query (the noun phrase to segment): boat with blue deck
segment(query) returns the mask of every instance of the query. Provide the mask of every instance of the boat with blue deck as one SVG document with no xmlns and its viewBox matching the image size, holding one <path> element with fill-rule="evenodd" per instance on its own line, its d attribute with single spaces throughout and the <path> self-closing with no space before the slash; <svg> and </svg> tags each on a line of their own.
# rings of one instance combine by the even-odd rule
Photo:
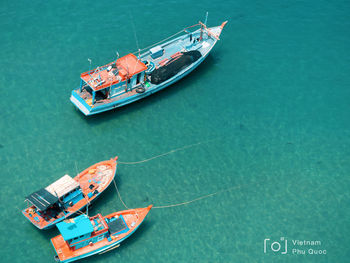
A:
<svg viewBox="0 0 350 263">
<path fill-rule="evenodd" d="M 153 205 L 144 208 L 132 209 L 113 213 L 104 217 L 100 214 L 90 217 L 84 214 L 72 219 L 66 220 L 57 224 L 57 227 L 61 234 L 51 239 L 51 242 L 56 252 L 55 258 L 57 262 L 62 262 L 67 263 L 96 254 L 101 254 L 109 251 L 119 246 L 121 242 L 133 234 L 143 221 Z"/>
<path fill-rule="evenodd" d="M 118 156 L 109 160 L 103 161 L 95 164 L 86 169 L 73 178 L 69 175 L 65 175 L 58 180 L 46 187 L 34 192 L 26 197 L 26 201 L 28 202 L 28 207 L 22 211 L 23 215 L 33 224 L 40 229 L 47 229 L 51 228 L 56 224 L 80 211 L 85 208 L 98 198 L 101 194 L 110 184 L 113 181 L 116 174 Z"/>
<path fill-rule="evenodd" d="M 150 95 L 168 86 L 182 78 L 188 74 L 198 66 L 208 55 L 219 39 L 221 33 L 227 21 L 218 26 L 208 28 L 205 23 L 199 22 L 198 24 L 188 27 L 174 35 L 145 49 L 139 51 L 136 55 L 132 53 L 120 58 L 108 64 L 81 74 L 80 86 L 72 91 L 70 100 L 80 111 L 86 115 L 92 115 L 113 109 L 133 102 Z"/>
</svg>

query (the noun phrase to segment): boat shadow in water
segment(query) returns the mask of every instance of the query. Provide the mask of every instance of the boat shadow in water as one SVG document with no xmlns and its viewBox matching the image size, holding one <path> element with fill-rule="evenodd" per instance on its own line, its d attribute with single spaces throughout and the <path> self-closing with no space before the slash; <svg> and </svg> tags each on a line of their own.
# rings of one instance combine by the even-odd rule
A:
<svg viewBox="0 0 350 263">
<path fill-rule="evenodd" d="M 211 52 L 206 59 L 195 69 L 189 74 L 175 83 L 170 86 L 143 99 L 137 101 L 131 104 L 118 108 L 98 114 L 89 116 L 84 116 L 77 110 L 75 111 L 78 116 L 79 114 L 81 118 L 84 118 L 87 123 L 92 126 L 98 125 L 107 121 L 124 116 L 125 115 L 142 110 L 142 108 L 148 107 L 153 105 L 162 99 L 171 97 L 176 95 L 184 89 L 189 87 L 193 82 L 203 81 L 203 76 L 208 72 L 213 69 L 214 65 L 217 64 L 220 59 L 220 52 L 218 49 L 212 56 Z"/>
</svg>

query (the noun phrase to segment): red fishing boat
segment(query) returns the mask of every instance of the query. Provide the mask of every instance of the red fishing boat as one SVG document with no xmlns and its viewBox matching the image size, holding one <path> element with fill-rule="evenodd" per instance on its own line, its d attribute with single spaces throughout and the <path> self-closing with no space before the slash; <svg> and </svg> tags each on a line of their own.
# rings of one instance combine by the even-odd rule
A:
<svg viewBox="0 0 350 263">
<path fill-rule="evenodd" d="M 70 262 L 99 253 L 100 254 L 107 252 L 119 246 L 121 242 L 133 234 L 143 221 L 153 205 L 144 208 L 132 209 L 113 213 L 104 217 L 100 214 L 89 218 L 87 215 L 81 215 L 75 218 L 66 220 L 57 224 L 60 234 L 50 240 L 56 252 L 55 261 L 67 263 Z"/>
<path fill-rule="evenodd" d="M 26 197 L 29 207 L 22 211 L 23 215 L 33 224 L 40 229 L 47 229 L 52 227 L 59 222 L 73 215 L 87 206 L 99 196 L 110 184 L 114 178 L 116 173 L 118 156 L 109 160 L 103 161 L 95 164 L 86 169 L 73 178 L 68 175 L 65 175 L 55 182 L 45 188 L 42 188 Z"/>
</svg>

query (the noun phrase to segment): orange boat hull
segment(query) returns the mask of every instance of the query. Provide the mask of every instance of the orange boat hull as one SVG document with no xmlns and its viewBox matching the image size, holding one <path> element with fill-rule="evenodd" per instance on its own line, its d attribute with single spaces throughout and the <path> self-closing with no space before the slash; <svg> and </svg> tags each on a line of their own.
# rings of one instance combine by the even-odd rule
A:
<svg viewBox="0 0 350 263">
<path fill-rule="evenodd" d="M 97 163 L 91 166 L 80 173 L 74 178 L 80 185 L 80 187 L 85 197 L 81 200 L 65 210 L 61 212 L 55 217 L 50 217 L 50 215 L 40 214 L 36 211 L 34 206 L 30 206 L 22 211 L 23 215 L 33 224 L 40 229 L 48 229 L 52 227 L 59 222 L 73 215 L 79 211 L 83 210 L 86 206 L 91 204 L 94 200 L 98 198 L 103 191 L 108 187 L 113 180 L 116 174 L 117 165 L 117 161 L 118 157 Z M 90 194 L 95 192 L 96 190 L 99 194 Z"/>
<path fill-rule="evenodd" d="M 152 205 L 145 208 L 132 209 L 113 213 L 104 217 L 104 219 L 109 219 L 113 217 L 122 215 L 125 222 L 129 229 L 128 231 L 117 235 L 111 235 L 110 241 L 106 238 L 96 243 L 91 244 L 82 248 L 76 249 L 71 248 L 61 235 L 59 235 L 51 239 L 51 242 L 56 252 L 58 258 L 60 262 L 70 262 L 86 257 L 99 253 L 103 253 L 108 251 L 119 246 L 120 243 L 136 231 L 136 230 L 144 220 L 146 216 L 152 207 Z"/>
</svg>

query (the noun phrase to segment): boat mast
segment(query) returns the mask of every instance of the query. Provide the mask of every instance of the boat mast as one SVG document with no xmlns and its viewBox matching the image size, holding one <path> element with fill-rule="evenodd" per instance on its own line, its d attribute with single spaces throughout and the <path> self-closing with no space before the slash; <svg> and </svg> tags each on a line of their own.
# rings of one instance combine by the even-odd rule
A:
<svg viewBox="0 0 350 263">
<path fill-rule="evenodd" d="M 207 25 L 208 13 L 209 12 L 206 12 L 206 16 L 204 24 L 205 24 L 205 27 Z"/>
<path fill-rule="evenodd" d="M 92 77 L 90 73 L 92 61 L 89 57 L 88 59 L 89 63 L 89 68 L 88 73 L 92 79 Z M 82 91 L 83 81 L 81 78 L 80 91 L 81 93 Z"/>
<path fill-rule="evenodd" d="M 203 36 L 203 32 L 204 26 L 206 27 L 208 15 L 208 12 L 206 12 L 206 15 L 204 25 L 202 23 L 200 23 L 201 25 L 200 38 L 200 42 L 202 40 Z"/>
</svg>

